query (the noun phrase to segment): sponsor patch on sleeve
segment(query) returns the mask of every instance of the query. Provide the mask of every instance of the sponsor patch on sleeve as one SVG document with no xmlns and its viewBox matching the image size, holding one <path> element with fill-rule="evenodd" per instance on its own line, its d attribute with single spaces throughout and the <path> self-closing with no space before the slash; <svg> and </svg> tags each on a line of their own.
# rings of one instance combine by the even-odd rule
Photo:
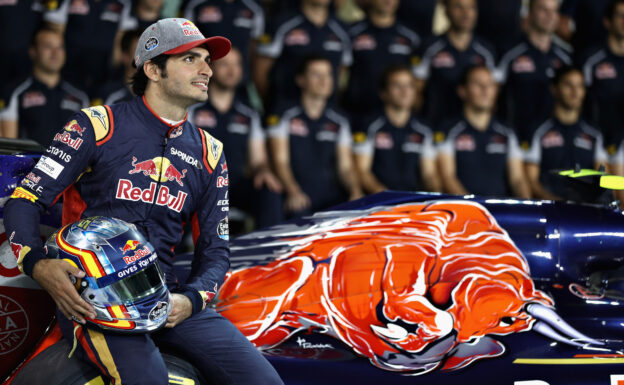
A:
<svg viewBox="0 0 624 385">
<path fill-rule="evenodd" d="M 40 170 L 46 174 L 54 179 L 58 177 L 64 168 L 65 167 L 54 160 L 46 156 L 42 156 L 36 165 L 35 168 Z"/>
<path fill-rule="evenodd" d="M 353 139 L 354 143 L 360 143 L 365 142 L 367 137 L 365 133 L 361 132 L 356 132 L 355 134 L 354 132 Z"/>
<path fill-rule="evenodd" d="M 267 117 L 267 125 L 269 126 L 273 126 L 279 123 L 280 119 L 281 118 L 277 115 L 273 114 Z"/>
<path fill-rule="evenodd" d="M 32 202 L 34 202 L 39 198 L 33 194 L 25 189 L 21 187 L 17 187 L 14 191 L 11 196 L 11 198 L 19 198 L 26 199 Z"/>
<path fill-rule="evenodd" d="M 104 106 L 96 106 L 94 107 L 86 108 L 81 110 L 90 120 L 92 126 L 94 130 L 96 141 L 99 141 L 107 137 L 111 129 L 111 120 L 107 108 Z"/>
<path fill-rule="evenodd" d="M 435 132 L 434 136 L 434 140 L 436 143 L 440 143 L 444 141 L 445 139 L 445 134 L 442 132 Z"/>
<path fill-rule="evenodd" d="M 224 217 L 218 224 L 217 229 L 217 234 L 221 239 L 225 240 L 229 240 L 229 224 L 228 217 Z"/>
</svg>

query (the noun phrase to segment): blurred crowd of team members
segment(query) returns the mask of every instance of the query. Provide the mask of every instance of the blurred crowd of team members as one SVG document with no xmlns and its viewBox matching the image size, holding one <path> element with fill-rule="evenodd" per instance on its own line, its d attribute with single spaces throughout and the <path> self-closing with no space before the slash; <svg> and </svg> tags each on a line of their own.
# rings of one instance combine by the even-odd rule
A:
<svg viewBox="0 0 624 385">
<path fill-rule="evenodd" d="M 140 33 L 159 18 L 175 16 L 190 19 L 207 36 L 228 36 L 235 48 L 224 60 L 214 63 L 208 102 L 192 108 L 187 119 L 224 142 L 228 159 L 231 206 L 254 217 L 258 226 L 264 226 L 387 189 L 507 197 L 561 199 L 566 189 L 550 170 L 607 165 L 609 171 L 624 175 L 624 0 L 172 0 L 4 0 L 0 2 L 0 37 L 6 59 L 0 62 L 0 133 L 5 137 L 28 138 L 47 146 L 72 113 L 89 105 L 112 104 L 135 97 L 127 82 L 134 72 L 133 56 Z"/>
</svg>

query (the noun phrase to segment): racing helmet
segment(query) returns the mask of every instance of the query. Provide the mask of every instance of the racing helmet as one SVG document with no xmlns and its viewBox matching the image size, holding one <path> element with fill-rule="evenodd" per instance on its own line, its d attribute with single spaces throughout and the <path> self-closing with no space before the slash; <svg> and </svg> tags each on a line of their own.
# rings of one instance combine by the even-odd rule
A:
<svg viewBox="0 0 624 385">
<path fill-rule="evenodd" d="M 154 248 L 137 229 L 134 225 L 115 218 L 99 216 L 83 219 L 63 227 L 53 234 L 46 243 L 48 257 L 62 259 L 85 272 L 85 278 L 71 277 L 80 296 L 94 307 L 96 315 L 94 319 L 86 318 L 87 326 L 118 332 L 133 333 L 149 332 L 161 328 L 165 323 L 171 309 L 169 292 L 165 284 L 163 274 L 157 262 L 157 255 Z"/>
</svg>

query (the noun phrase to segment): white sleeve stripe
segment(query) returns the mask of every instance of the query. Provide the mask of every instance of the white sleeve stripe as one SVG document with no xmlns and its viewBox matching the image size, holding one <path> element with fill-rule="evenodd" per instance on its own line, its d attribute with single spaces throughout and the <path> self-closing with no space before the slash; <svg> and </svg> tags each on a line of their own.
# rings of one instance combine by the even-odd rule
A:
<svg viewBox="0 0 624 385">
<path fill-rule="evenodd" d="M 430 71 L 431 58 L 445 47 L 445 43 L 442 39 L 433 44 L 426 50 L 421 59 L 421 63 L 413 69 L 414 76 L 420 79 L 425 79 L 429 77 Z"/>
<path fill-rule="evenodd" d="M 351 37 L 354 37 L 368 28 L 368 24 L 364 21 L 363 21 L 356 24 L 350 28 L 348 32 Z"/>
<path fill-rule="evenodd" d="M 508 72 L 508 66 L 510 62 L 526 51 L 527 47 L 526 43 L 520 43 L 505 54 L 501 60 L 498 67 L 499 76 L 500 76 L 499 82 L 502 82 L 506 81 Z"/>
<path fill-rule="evenodd" d="M 419 45 L 421 40 L 418 34 L 415 32 L 404 26 L 400 24 L 398 24 L 396 28 L 397 28 L 397 31 L 407 36 L 407 37 L 410 41 L 411 39 L 412 45 Z"/>
<path fill-rule="evenodd" d="M 553 51 L 566 65 L 570 65 L 572 62 L 572 61 L 569 55 L 562 49 L 559 47 L 555 46 L 553 47 Z"/>
<path fill-rule="evenodd" d="M 596 53 L 588 58 L 583 67 L 583 71 L 585 82 L 587 86 L 591 86 L 593 82 L 593 78 L 592 74 L 593 68 L 599 61 L 606 57 L 606 52 L 602 49 Z"/>
<path fill-rule="evenodd" d="M 262 8 L 258 4 L 251 0 L 242 0 L 245 5 L 250 9 L 251 9 L 254 14 L 254 18 L 255 22 L 254 24 L 254 28 L 252 28 L 251 36 L 256 39 L 261 37 L 264 32 L 265 28 L 264 17 L 264 12 Z"/>
<path fill-rule="evenodd" d="M 273 37 L 273 41 L 269 44 L 263 45 L 258 45 L 258 53 L 265 56 L 276 58 L 280 55 L 283 47 L 283 42 L 286 34 L 291 30 L 304 21 L 303 16 L 296 16 L 289 20 L 280 26 Z"/>
<path fill-rule="evenodd" d="M 485 47 L 479 43 L 474 41 L 473 46 L 476 52 L 480 53 L 481 55 L 485 57 L 486 62 L 486 66 L 492 70 L 494 70 L 496 66 L 494 57 L 492 53 Z"/>
<path fill-rule="evenodd" d="M 13 90 L 7 106 L 2 113 L 2 120 L 8 120 L 19 121 L 19 96 L 29 88 L 34 80 L 30 77 Z"/>
</svg>

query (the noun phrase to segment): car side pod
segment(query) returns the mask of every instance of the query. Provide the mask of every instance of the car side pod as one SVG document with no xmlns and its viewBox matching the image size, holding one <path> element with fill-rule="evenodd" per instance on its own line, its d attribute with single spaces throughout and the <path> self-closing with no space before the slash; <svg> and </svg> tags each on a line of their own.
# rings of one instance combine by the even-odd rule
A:
<svg viewBox="0 0 624 385">
<path fill-rule="evenodd" d="M 604 345 L 604 343 L 587 336 L 575 329 L 565 321 L 552 309 L 544 305 L 537 303 L 529 303 L 526 308 L 526 312 L 535 318 L 537 321 L 531 329 L 545 336 L 564 343 L 580 347 L 582 347 L 589 343 L 595 345 Z"/>
</svg>

